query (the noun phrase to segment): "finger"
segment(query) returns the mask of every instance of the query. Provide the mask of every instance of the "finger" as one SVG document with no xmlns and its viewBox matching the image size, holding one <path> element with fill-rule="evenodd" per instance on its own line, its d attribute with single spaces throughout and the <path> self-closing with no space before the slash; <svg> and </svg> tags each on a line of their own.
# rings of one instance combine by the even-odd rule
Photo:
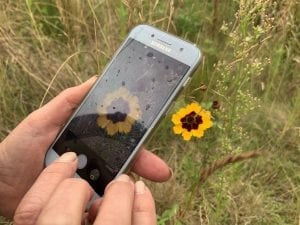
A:
<svg viewBox="0 0 300 225">
<path fill-rule="evenodd" d="M 144 149 L 141 149 L 136 157 L 134 164 L 133 162 L 132 171 L 133 171 L 143 177 L 150 180 L 157 182 L 162 182 L 166 181 L 171 178 L 172 174 L 171 170 L 170 169 L 164 161 L 154 154 Z"/>
<path fill-rule="evenodd" d="M 92 204 L 89 209 L 88 214 L 88 221 L 91 223 L 93 223 L 96 218 L 97 215 L 100 207 L 101 207 L 103 200 L 103 198 L 98 198 L 100 199 L 96 199 Z"/>
<path fill-rule="evenodd" d="M 127 225 L 131 225 L 132 216 L 132 210 L 134 198 L 134 184 L 127 175 L 121 175 L 108 185 L 105 191 L 102 203 L 95 221 L 93 225 L 114 225 L 118 224 Z"/>
<path fill-rule="evenodd" d="M 95 82 L 96 77 L 92 77 L 81 85 L 73 87 L 67 89 L 62 92 L 43 107 L 33 112 L 17 126 L 9 136 L 12 140 L 15 137 L 20 137 L 14 139 L 18 140 L 21 144 L 21 142 L 34 137 L 36 140 L 38 136 L 42 138 L 49 141 L 44 143 L 40 139 L 41 144 L 46 145 L 46 144 L 50 145 L 53 139 L 50 140 L 49 135 L 55 137 L 57 133 L 61 127 L 67 120 L 71 115 Z"/>
<path fill-rule="evenodd" d="M 78 178 L 68 178 L 61 182 L 54 192 L 50 199 L 40 214 L 37 220 L 36 225 L 43 225 L 56 224 L 67 225 L 80 224 L 84 218 L 84 213 L 86 206 L 88 202 L 91 198 L 93 194 L 93 190 L 86 181 Z"/>
<path fill-rule="evenodd" d="M 76 154 L 72 152 L 69 152 L 64 154 L 53 163 L 46 168 L 45 168 L 31 188 L 26 194 L 19 205 L 14 216 L 14 221 L 16 225 L 21 224 L 26 224 L 28 225 L 35 224 L 36 220 L 42 209 L 48 201 L 51 195 L 60 183 L 66 178 L 73 177 L 75 172 L 77 168 L 77 158 Z"/>
<path fill-rule="evenodd" d="M 39 127 L 61 127 L 67 120 L 78 106 L 91 88 L 97 78 L 98 77 L 94 76 L 82 84 L 78 86 L 72 87 L 67 89 L 62 92 L 48 103 L 39 109 L 34 112 L 30 122 Z M 36 124 L 34 123 L 39 122 Z M 59 114 L 58 112 L 59 109 Z"/>
<path fill-rule="evenodd" d="M 135 183 L 135 195 L 132 215 L 133 215 L 132 221 L 133 221 L 132 225 L 156 225 L 156 216 L 155 205 L 154 200 L 150 191 L 149 190 L 142 181 L 139 181 Z"/>
</svg>

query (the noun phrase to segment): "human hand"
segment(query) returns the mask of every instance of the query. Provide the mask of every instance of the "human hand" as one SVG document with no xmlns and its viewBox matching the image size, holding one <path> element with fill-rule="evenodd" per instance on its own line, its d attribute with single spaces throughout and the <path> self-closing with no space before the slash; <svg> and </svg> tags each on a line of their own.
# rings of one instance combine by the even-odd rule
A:
<svg viewBox="0 0 300 225">
<path fill-rule="evenodd" d="M 14 225 L 24 224 L 29 225 L 41 225 L 54 224 L 58 225 L 75 224 L 83 224 L 87 218 L 95 225 L 156 225 L 156 217 L 154 201 L 149 190 L 141 180 L 134 184 L 130 178 L 126 175 L 119 176 L 106 187 L 103 198 L 95 201 L 91 207 L 88 213 L 85 213 L 86 205 L 93 195 L 94 192 L 87 182 L 79 178 L 72 178 L 76 170 L 78 161 L 75 153 L 69 152 L 64 154 L 49 166 L 45 168 L 31 188 L 26 194 L 17 209 L 14 219 Z"/>
<path fill-rule="evenodd" d="M 18 125 L 3 141 L 0 145 L 0 214 L 7 217 L 12 217 L 17 206 L 25 194 L 30 188 L 43 169 L 44 165 L 44 160 L 46 152 L 63 126 L 95 82 L 96 78 L 93 77 L 81 85 L 67 89 L 41 108 L 33 112 Z M 132 168 L 133 171 L 142 176 L 153 181 L 162 182 L 168 180 L 171 175 L 169 168 L 163 161 L 149 151 L 141 149 L 138 154 Z"/>
</svg>

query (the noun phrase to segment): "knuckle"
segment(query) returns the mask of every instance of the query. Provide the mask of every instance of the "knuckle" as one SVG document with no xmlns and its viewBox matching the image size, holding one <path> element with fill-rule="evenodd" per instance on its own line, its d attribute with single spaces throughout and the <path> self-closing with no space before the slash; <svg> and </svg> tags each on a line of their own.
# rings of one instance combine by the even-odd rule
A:
<svg viewBox="0 0 300 225">
<path fill-rule="evenodd" d="M 66 102 L 66 106 L 68 106 L 71 110 L 76 108 L 78 104 L 78 102 L 74 101 L 72 97 L 75 89 L 77 88 L 75 87 L 72 87 L 68 88 L 64 90 L 60 93 L 60 95 L 64 100 Z"/>
<path fill-rule="evenodd" d="M 40 109 L 37 109 L 29 114 L 20 125 L 27 129 L 30 133 L 32 137 L 39 137 L 41 134 L 41 130 L 39 126 L 38 125 L 41 118 L 40 117 L 40 112 L 39 114 Z"/>
<path fill-rule="evenodd" d="M 35 222 L 34 217 L 35 219 L 35 211 L 30 209 L 26 209 L 26 210 L 17 211 L 14 216 L 14 224 L 17 225 L 27 224 L 28 225 L 33 225 Z"/>
<path fill-rule="evenodd" d="M 63 185 L 67 187 L 77 188 L 85 190 L 89 190 L 90 191 L 92 190 L 90 186 L 87 181 L 84 180 L 79 178 L 67 178 L 69 179 L 65 179 L 62 183 L 62 185 Z"/>
<path fill-rule="evenodd" d="M 73 175 L 75 169 L 75 165 L 72 164 L 72 162 L 53 162 L 53 163 L 44 169 L 43 173 L 51 176 L 58 176 L 56 175 L 70 177 Z"/>
<path fill-rule="evenodd" d="M 138 204 L 134 204 L 133 208 L 133 212 L 136 213 L 150 214 L 154 211 L 153 209 L 153 205 L 151 204 L 144 204 L 142 205 Z"/>
<path fill-rule="evenodd" d="M 14 223 L 15 225 L 19 225 L 24 224 L 31 225 L 35 224 L 35 222 L 42 208 L 42 201 L 39 197 L 35 196 L 32 196 L 29 198 L 23 200 L 20 205 L 17 209 L 14 216 Z"/>
</svg>

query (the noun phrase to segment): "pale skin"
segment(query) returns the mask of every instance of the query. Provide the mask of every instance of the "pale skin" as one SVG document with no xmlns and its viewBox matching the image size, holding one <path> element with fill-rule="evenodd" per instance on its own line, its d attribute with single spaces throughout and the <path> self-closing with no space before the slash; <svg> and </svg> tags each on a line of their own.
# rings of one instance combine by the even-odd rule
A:
<svg viewBox="0 0 300 225">
<path fill-rule="evenodd" d="M 76 170 L 77 158 L 72 159 L 72 153 L 59 159 L 44 170 L 44 161 L 46 152 L 60 130 L 77 107 L 97 79 L 93 77 L 81 85 L 67 89 L 41 108 L 33 112 L 18 125 L 0 144 L 0 214 L 10 218 L 14 217 L 15 224 L 80 224 L 86 215 L 84 209 L 93 192 L 89 185 L 81 179 L 72 178 Z M 124 174 L 118 179 L 109 184 L 105 191 L 102 201 L 97 201 L 92 205 L 88 216 L 91 221 L 95 220 L 95 224 L 103 224 L 107 225 L 114 224 L 133 224 L 150 225 L 155 224 L 155 212 L 154 201 L 148 188 L 140 181 L 135 184 Z M 170 169 L 162 160 L 147 150 L 141 149 L 138 154 L 132 166 L 132 171 L 150 180 L 160 182 L 168 180 L 171 175 Z M 52 222 L 56 217 L 57 221 Z"/>
</svg>

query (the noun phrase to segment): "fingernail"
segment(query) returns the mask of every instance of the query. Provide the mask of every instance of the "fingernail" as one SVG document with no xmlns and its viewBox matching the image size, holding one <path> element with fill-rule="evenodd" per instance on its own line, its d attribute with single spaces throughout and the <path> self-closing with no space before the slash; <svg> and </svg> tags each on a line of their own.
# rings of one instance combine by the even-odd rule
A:
<svg viewBox="0 0 300 225">
<path fill-rule="evenodd" d="M 173 178 L 174 174 L 174 172 L 172 168 L 170 166 L 169 169 L 169 179 Z"/>
<path fill-rule="evenodd" d="M 127 175 L 123 174 L 119 176 L 114 180 L 116 181 L 129 182 L 130 181 L 130 177 Z"/>
<path fill-rule="evenodd" d="M 98 79 L 99 77 L 99 75 L 94 75 L 91 79 L 94 81 Z"/>
<path fill-rule="evenodd" d="M 77 157 L 76 153 L 72 152 L 66 152 L 57 159 L 58 162 L 72 162 L 76 160 L 77 158 Z"/>
<path fill-rule="evenodd" d="M 84 84 L 88 83 L 92 83 L 92 84 L 97 80 L 98 76 L 94 76 L 90 78 L 83 83 Z"/>
<path fill-rule="evenodd" d="M 135 193 L 138 194 L 144 194 L 145 190 L 145 185 L 143 181 L 137 181 L 135 184 Z"/>
<path fill-rule="evenodd" d="M 93 81 L 93 82 L 98 79 L 99 75 L 95 75 L 89 79 Z"/>
</svg>

